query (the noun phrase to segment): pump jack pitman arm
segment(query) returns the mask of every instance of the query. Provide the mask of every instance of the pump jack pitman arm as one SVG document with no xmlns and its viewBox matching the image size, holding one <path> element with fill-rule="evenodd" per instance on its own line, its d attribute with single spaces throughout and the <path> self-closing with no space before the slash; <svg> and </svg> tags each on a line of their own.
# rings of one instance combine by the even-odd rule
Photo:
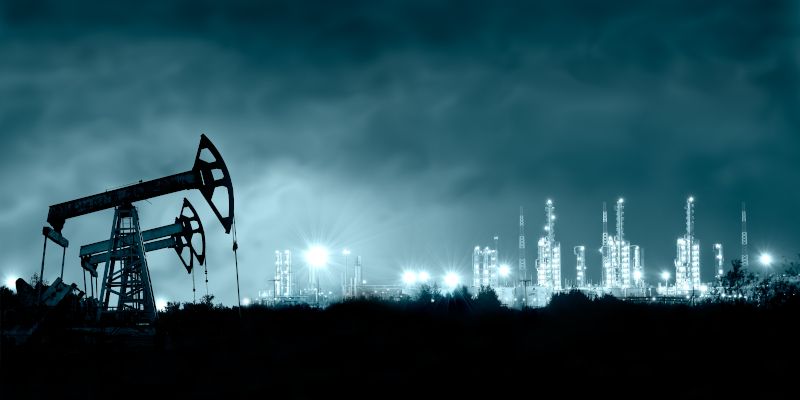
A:
<svg viewBox="0 0 800 400">
<path fill-rule="evenodd" d="M 144 243 L 145 253 L 166 248 L 174 248 L 188 273 L 192 272 L 195 258 L 201 266 L 205 262 L 205 238 L 203 226 L 197 212 L 188 200 L 184 198 L 183 206 L 180 214 L 173 224 L 144 231 L 140 234 Z M 97 264 L 110 260 L 108 251 L 111 245 L 110 240 L 106 240 L 88 245 L 81 246 L 80 250 L 81 266 L 90 273 L 93 277 L 97 277 Z M 192 240 L 194 234 L 199 234 L 201 238 L 201 249 L 194 248 Z M 134 242 L 132 237 L 126 236 L 121 244 L 123 250 Z M 188 249 L 188 261 L 184 254 L 183 249 Z M 192 222 L 196 222 L 196 226 Z"/>
<path fill-rule="evenodd" d="M 67 219 L 115 207 L 121 205 L 164 195 L 184 190 L 198 189 L 206 199 L 227 233 L 230 233 L 234 217 L 234 200 L 231 179 L 227 168 L 218 150 L 206 136 L 202 134 L 194 165 L 190 171 L 185 172 L 105 192 L 50 206 L 47 220 L 56 232 L 60 233 Z M 224 187 L 227 191 L 228 203 L 227 216 L 223 216 L 213 202 L 213 193 L 217 187 Z M 213 161 L 201 160 L 201 154 L 205 149 L 214 157 Z M 214 174 L 215 169 L 222 176 L 216 180 Z"/>
</svg>

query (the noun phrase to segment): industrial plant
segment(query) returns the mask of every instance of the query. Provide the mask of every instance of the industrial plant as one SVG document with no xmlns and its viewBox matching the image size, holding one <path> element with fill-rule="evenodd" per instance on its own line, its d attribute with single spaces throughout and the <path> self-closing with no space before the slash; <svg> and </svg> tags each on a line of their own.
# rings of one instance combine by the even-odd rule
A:
<svg viewBox="0 0 800 400">
<path fill-rule="evenodd" d="M 303 273 L 307 278 L 298 288 L 292 266 L 292 250 L 279 250 L 275 252 L 273 288 L 258 292 L 257 302 L 268 305 L 295 304 L 301 303 L 322 307 L 335 301 L 369 297 L 399 300 L 412 298 L 423 285 L 436 286 L 451 291 L 464 281 L 469 282 L 468 289 L 474 295 L 484 288 L 492 288 L 502 303 L 510 307 L 543 307 L 556 294 L 576 290 L 590 296 L 610 295 L 633 301 L 653 301 L 667 297 L 677 301 L 702 297 L 720 283 L 725 273 L 725 261 L 722 243 L 713 243 L 714 267 L 714 282 L 701 281 L 700 241 L 695 237 L 695 197 L 689 196 L 684 204 L 685 220 L 685 232 L 678 238 L 673 270 L 652 271 L 647 275 L 643 247 L 633 243 L 626 237 L 625 224 L 626 199 L 618 198 L 614 206 L 614 230 L 610 233 L 608 224 L 609 218 L 606 203 L 602 203 L 599 264 L 593 265 L 589 262 L 585 244 L 572 245 L 575 262 L 575 281 L 563 280 L 561 244 L 556 235 L 556 208 L 553 199 L 546 200 L 544 206 L 542 235 L 538 239 L 533 274 L 528 273 L 526 258 L 526 238 L 524 209 L 519 207 L 519 225 L 517 269 L 512 269 L 499 255 L 499 235 L 494 234 L 492 244 L 480 243 L 473 246 L 471 254 L 471 279 L 465 279 L 452 271 L 437 277 L 431 271 L 407 270 L 397 271 L 401 283 L 368 284 L 362 277 L 362 256 L 355 256 L 352 265 L 348 262 L 351 250 L 343 249 L 344 265 L 339 280 L 341 287 L 336 291 L 319 289 L 318 267 L 328 263 L 328 250 L 315 245 L 305 251 Z M 742 205 L 742 258 L 744 264 L 747 259 L 746 211 Z M 660 281 L 648 282 L 645 276 L 660 276 Z M 590 275 L 601 276 L 600 282 L 592 282 Z"/>
<path fill-rule="evenodd" d="M 554 201 L 548 199 L 545 204 L 543 234 L 537 241 L 537 257 L 535 261 L 535 280 L 531 280 L 527 270 L 526 250 L 525 218 L 522 206 L 519 211 L 518 266 L 515 273 L 506 265 L 502 265 L 498 255 L 497 234 L 495 238 L 494 247 L 475 245 L 472 254 L 472 284 L 470 289 L 476 293 L 482 287 L 491 287 L 497 292 L 500 300 L 511 307 L 544 306 L 555 293 L 577 290 L 591 296 L 612 295 L 626 300 L 651 301 L 667 297 L 679 302 L 683 299 L 691 300 L 705 296 L 710 290 L 719 285 L 725 274 L 725 261 L 722 243 L 714 243 L 712 248 L 714 257 L 714 281 L 704 283 L 701 278 L 700 242 L 695 235 L 695 197 L 689 196 L 685 203 L 685 232 L 676 241 L 676 256 L 674 262 L 674 270 L 651 271 L 650 276 L 660 276 L 661 280 L 656 282 L 646 282 L 644 248 L 629 241 L 625 234 L 625 200 L 621 197 L 615 202 L 614 213 L 615 228 L 613 234 L 609 232 L 606 202 L 602 204 L 602 233 L 599 251 L 601 263 L 595 267 L 600 273 L 601 281 L 593 284 L 588 277 L 591 265 L 587 264 L 586 246 L 582 244 L 573 246 L 576 278 L 574 282 L 566 282 L 562 277 L 561 243 L 556 238 L 556 218 Z M 742 267 L 748 264 L 746 210 L 743 202 L 742 207 L 741 255 Z M 674 284 L 669 283 L 674 277 Z"/>
</svg>

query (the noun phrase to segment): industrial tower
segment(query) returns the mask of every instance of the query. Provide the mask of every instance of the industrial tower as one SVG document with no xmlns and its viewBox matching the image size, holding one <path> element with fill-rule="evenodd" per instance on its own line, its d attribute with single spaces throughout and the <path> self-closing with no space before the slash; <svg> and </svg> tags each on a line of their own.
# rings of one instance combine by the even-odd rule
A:
<svg viewBox="0 0 800 400">
<path fill-rule="evenodd" d="M 612 274 L 612 287 L 620 287 L 625 288 L 630 287 L 631 281 L 630 244 L 624 238 L 624 199 L 620 198 L 615 205 L 616 219 L 616 235 L 610 238 L 611 250 Z"/>
<path fill-rule="evenodd" d="M 354 267 L 354 275 L 353 296 L 358 297 L 359 295 L 359 289 L 362 284 L 365 283 L 362 279 L 362 257 L 357 255 L 356 260 Z"/>
<path fill-rule="evenodd" d="M 642 287 L 644 283 L 643 280 L 644 273 L 643 271 L 644 249 L 637 245 L 631 245 L 630 247 L 632 255 L 631 275 L 632 281 L 632 285 L 636 287 Z"/>
<path fill-rule="evenodd" d="M 546 235 L 540 238 L 538 242 L 537 275 L 537 282 L 539 286 L 557 290 L 561 290 L 561 274 L 560 243 L 555 241 L 554 228 L 555 222 L 554 206 L 552 200 L 547 200 L 545 209 L 546 217 L 546 224 L 544 228 Z"/>
<path fill-rule="evenodd" d="M 576 263 L 577 277 L 576 281 L 577 287 L 586 287 L 587 285 L 586 271 L 585 254 L 585 246 L 574 246 L 574 253 L 576 256 Z"/>
<path fill-rule="evenodd" d="M 483 286 L 497 287 L 499 282 L 497 255 L 496 249 L 492 249 L 487 246 L 483 249 L 476 245 L 473 252 L 473 287 L 477 290 Z"/>
<path fill-rule="evenodd" d="M 525 256 L 525 251 L 526 245 L 525 241 L 524 224 L 524 219 L 523 208 L 524 207 L 520 206 L 519 223 L 519 254 L 518 275 L 518 279 L 522 282 L 528 279 L 527 272 Z"/>
<path fill-rule="evenodd" d="M 723 247 L 721 243 L 715 243 L 714 246 L 715 257 L 716 271 L 716 278 L 719 283 L 723 275 L 724 270 Z"/>
<path fill-rule="evenodd" d="M 685 208 L 686 212 L 686 231 L 685 235 L 677 240 L 677 256 L 675 260 L 676 274 L 676 289 L 688 292 L 699 288 L 701 283 L 700 278 L 700 247 L 699 243 L 694 236 L 694 198 L 690 196 L 687 200 Z"/>
<path fill-rule="evenodd" d="M 741 221 L 741 253 L 741 266 L 745 268 L 749 267 L 748 242 L 747 232 L 746 225 L 746 206 L 744 202 L 742 202 Z"/>
<path fill-rule="evenodd" d="M 616 220 L 616 235 L 608 235 L 606 203 L 603 203 L 603 244 L 600 250 L 602 255 L 603 263 L 603 286 L 608 289 L 621 288 L 628 288 L 642 285 L 643 265 L 640 246 L 632 245 L 624 238 L 624 199 L 620 198 L 615 204 Z"/>
<path fill-rule="evenodd" d="M 602 244 L 600 250 L 602 258 L 602 282 L 604 287 L 609 288 L 612 286 L 612 272 L 609 245 L 609 239 L 607 223 L 607 215 L 606 202 L 603 202 L 602 217 Z"/>
<path fill-rule="evenodd" d="M 275 261 L 275 297 L 289 297 L 293 296 L 292 267 L 292 259 L 290 250 L 286 250 L 282 252 L 276 250 L 275 253 L 276 260 Z"/>
</svg>

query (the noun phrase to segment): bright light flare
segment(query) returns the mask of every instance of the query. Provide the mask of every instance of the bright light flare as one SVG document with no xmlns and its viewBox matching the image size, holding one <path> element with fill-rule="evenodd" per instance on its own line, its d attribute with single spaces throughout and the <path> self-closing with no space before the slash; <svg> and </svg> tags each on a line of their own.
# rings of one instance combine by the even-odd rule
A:
<svg viewBox="0 0 800 400">
<path fill-rule="evenodd" d="M 430 279 L 430 274 L 426 271 L 422 271 L 418 273 L 417 278 L 419 282 L 424 283 L 428 282 Z"/>
<path fill-rule="evenodd" d="M 504 264 L 499 267 L 499 275 L 504 278 L 508 277 L 510 274 L 510 267 L 506 264 Z"/>
<path fill-rule="evenodd" d="M 242 305 L 244 306 L 248 306 L 252 303 L 250 298 L 245 297 L 245 298 L 242 299 Z"/>
<path fill-rule="evenodd" d="M 661 279 L 666 281 L 669 280 L 671 275 L 670 274 L 668 271 L 663 271 L 661 274 Z"/>
<path fill-rule="evenodd" d="M 327 264 L 329 257 L 329 253 L 327 249 L 321 246 L 311 246 L 305 253 L 305 259 L 308 264 L 316 268 L 325 266 Z"/>
<path fill-rule="evenodd" d="M 5 286 L 13 291 L 16 291 L 16 281 L 18 278 L 14 276 L 9 276 L 5 279 L 4 284 Z"/>
<path fill-rule="evenodd" d="M 771 265 L 773 262 L 773 258 L 771 254 L 766 253 L 762 253 L 759 257 L 759 261 L 762 265 L 767 266 Z"/>
<path fill-rule="evenodd" d="M 156 304 L 155 304 L 158 311 L 165 311 L 166 307 L 168 303 L 166 299 L 160 298 L 158 299 L 156 299 Z"/>
<path fill-rule="evenodd" d="M 343 248 L 342 254 L 345 256 L 347 256 L 351 254 L 351 251 L 349 249 L 345 248 L 344 250 Z"/>
<path fill-rule="evenodd" d="M 417 275 L 415 272 L 411 271 L 404 271 L 402 275 L 402 280 L 404 284 L 408 285 L 412 285 L 417 282 Z"/>
<path fill-rule="evenodd" d="M 634 280 L 638 281 L 642 279 L 642 272 L 638 270 L 637 270 L 633 272 L 633 274 Z"/>
<path fill-rule="evenodd" d="M 453 272 L 449 272 L 445 275 L 444 280 L 444 282 L 446 286 L 450 289 L 454 289 L 458 286 L 460 282 L 460 278 L 459 275 Z"/>
</svg>

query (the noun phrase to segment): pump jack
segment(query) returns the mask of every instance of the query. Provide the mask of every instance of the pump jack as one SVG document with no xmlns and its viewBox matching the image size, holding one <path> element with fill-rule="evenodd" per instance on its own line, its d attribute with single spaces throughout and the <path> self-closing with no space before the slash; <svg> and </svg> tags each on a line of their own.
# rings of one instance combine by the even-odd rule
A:
<svg viewBox="0 0 800 400">
<path fill-rule="evenodd" d="M 145 268 L 135 268 L 136 263 L 145 263 L 144 253 L 167 248 L 174 249 L 189 274 L 192 272 L 195 258 L 201 266 L 205 259 L 205 236 L 202 224 L 195 209 L 185 197 L 179 217 L 175 218 L 175 223 L 141 232 L 141 242 L 136 234 L 123 235 L 119 241 L 107 240 L 82 246 L 80 250 L 81 265 L 93 277 L 98 278 L 97 265 L 102 262 L 106 263 L 104 282 L 100 296 L 101 303 L 97 315 L 106 310 L 129 311 L 135 314 L 142 311 L 147 320 L 155 319 L 155 303 L 149 279 L 145 281 L 142 272 L 149 277 Z M 116 220 L 123 218 L 126 212 L 134 219 L 135 207 L 116 214 Z M 201 246 L 199 250 L 194 247 L 192 240 L 195 234 L 201 235 Z M 116 307 L 111 304 L 111 293 L 117 296 Z M 143 306 L 143 311 L 136 307 L 140 302 Z"/>
<path fill-rule="evenodd" d="M 100 296 L 105 310 L 109 311 L 109 297 L 112 292 L 119 297 L 116 311 L 131 314 L 124 318 L 140 323 L 150 323 L 157 317 L 150 276 L 145 257 L 145 252 L 163 248 L 172 247 L 177 251 L 187 271 L 191 273 L 194 257 L 202 265 L 205 258 L 205 236 L 196 211 L 185 199 L 181 215 L 174 224 L 142 232 L 139 225 L 138 211 L 131 203 L 184 190 L 196 189 L 200 191 L 228 234 L 234 223 L 234 201 L 232 184 L 228 170 L 218 150 L 208 138 L 202 134 L 194 164 L 191 170 L 50 206 L 47 221 L 52 227 L 43 229 L 45 251 L 48 238 L 65 249 L 69 243 L 61 234 L 65 220 L 114 207 L 115 215 L 109 240 L 84 246 L 81 250 L 81 264 L 92 276 L 97 277 L 96 265 L 106 261 Z M 214 193 L 218 188 L 226 190 L 228 202 L 227 215 L 223 215 L 213 200 Z M 202 254 L 191 246 L 191 238 L 194 233 L 200 233 L 203 239 Z M 190 252 L 188 262 L 181 253 L 187 246 Z M 115 261 L 119 261 L 120 269 L 115 271 Z M 203 159 L 209 153 L 213 160 Z M 183 215 L 187 208 L 192 214 Z M 44 254 L 43 250 L 42 275 L 44 267 Z M 199 226 L 194 229 L 193 222 Z"/>
</svg>

